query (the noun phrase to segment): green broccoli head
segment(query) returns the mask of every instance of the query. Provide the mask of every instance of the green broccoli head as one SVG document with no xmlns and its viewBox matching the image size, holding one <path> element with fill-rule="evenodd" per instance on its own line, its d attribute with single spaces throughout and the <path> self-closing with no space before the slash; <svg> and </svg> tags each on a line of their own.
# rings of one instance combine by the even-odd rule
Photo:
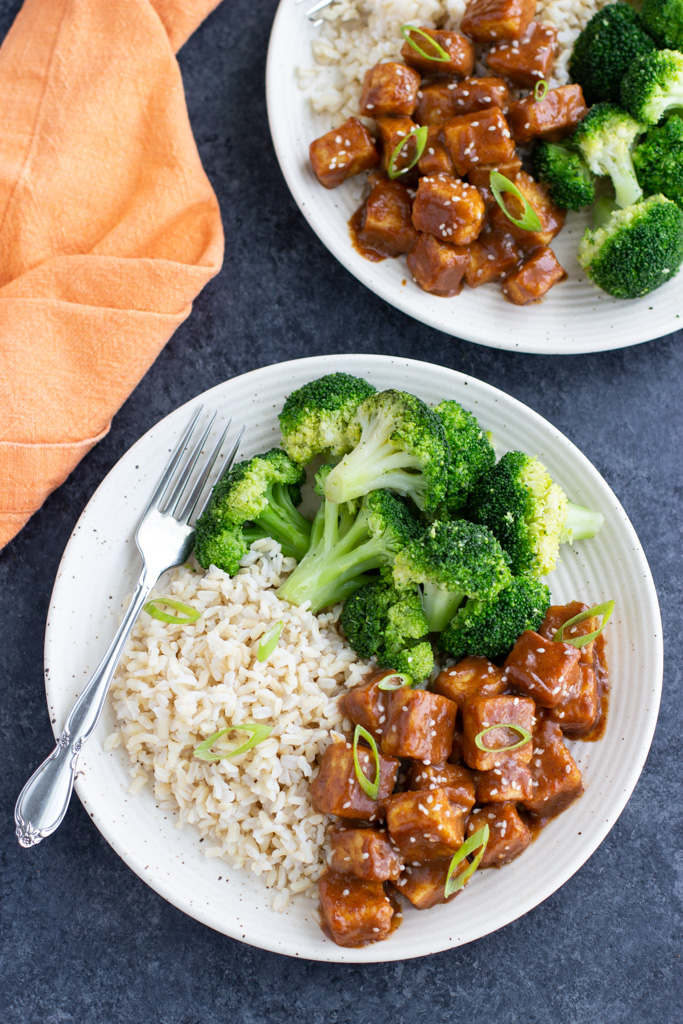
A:
<svg viewBox="0 0 683 1024">
<path fill-rule="evenodd" d="M 560 207 L 576 211 L 594 202 L 596 197 L 594 181 L 589 169 L 578 152 L 568 142 L 552 143 L 545 140 L 538 140 L 534 148 L 532 158 L 536 177 L 549 186 L 552 199 Z"/>
<path fill-rule="evenodd" d="M 604 291 L 617 298 L 636 298 L 647 294 L 675 276 L 683 261 L 683 211 L 671 200 L 662 195 L 656 195 L 625 209 L 614 211 L 606 224 L 594 230 L 587 229 L 579 245 L 578 260 L 591 280 Z"/>
<path fill-rule="evenodd" d="M 308 464 L 317 454 L 324 453 L 339 456 L 350 450 L 353 446 L 346 433 L 349 420 L 363 400 L 376 392 L 374 386 L 364 380 L 342 372 L 336 372 L 311 381 L 289 395 L 279 416 L 283 446 L 292 459 L 301 464 Z"/>
<path fill-rule="evenodd" d="M 675 50 L 659 50 L 643 56 L 634 61 L 622 82 L 621 97 L 622 104 L 636 120 L 646 125 L 656 125 L 669 110 L 683 107 L 683 54 Z"/>
<path fill-rule="evenodd" d="M 663 124 L 651 127 L 643 139 L 634 151 L 633 157 L 636 174 L 646 196 L 661 194 L 683 207 L 683 116 L 671 115 Z"/>
<path fill-rule="evenodd" d="M 645 130 L 643 125 L 619 108 L 607 103 L 599 103 L 593 107 L 576 128 L 572 140 L 578 147 L 590 171 L 599 176 L 609 176 L 614 186 L 617 204 L 623 208 L 636 202 L 642 197 L 642 190 L 638 182 L 633 165 L 631 151 L 637 137 Z"/>
<path fill-rule="evenodd" d="M 446 471 L 450 455 L 441 419 L 417 397 L 403 391 L 389 390 L 368 397 L 359 406 L 349 423 L 349 436 L 355 446 L 328 475 L 325 488 L 326 498 L 336 502 L 347 502 L 379 488 L 387 488 L 412 499 L 421 510 L 433 511 L 444 497 Z"/>
<path fill-rule="evenodd" d="M 365 659 L 375 658 L 379 667 L 391 668 L 411 675 L 415 681 L 421 681 L 429 676 L 434 666 L 433 652 L 430 644 L 417 642 L 428 633 L 429 628 L 416 590 L 402 592 L 389 583 L 379 580 L 360 587 L 346 602 L 342 612 L 341 623 L 345 636 L 358 655 Z"/>
<path fill-rule="evenodd" d="M 489 439 L 472 412 L 465 410 L 456 400 L 445 400 L 433 409 L 441 420 L 450 452 L 450 457 L 447 468 L 445 496 L 436 513 L 439 518 L 449 518 L 455 515 L 465 504 L 467 497 L 477 479 L 495 463 L 495 452 Z"/>
<path fill-rule="evenodd" d="M 641 11 L 641 20 L 643 25 L 660 47 L 676 50 L 683 50 L 683 0 L 643 0 Z"/>
<path fill-rule="evenodd" d="M 636 57 L 655 50 L 655 44 L 641 26 L 637 12 L 627 4 L 619 2 L 608 5 L 593 15 L 575 41 L 569 64 L 571 79 L 581 85 L 588 106 L 605 101 L 619 103 L 622 78 Z"/>
<path fill-rule="evenodd" d="M 541 624 L 550 603 L 550 592 L 548 586 L 533 576 L 514 577 L 510 584 L 489 601 L 470 599 L 459 609 L 447 627 L 438 637 L 438 646 L 458 660 L 471 655 L 485 656 L 492 659 L 503 657 L 511 650 L 520 634 L 526 630 L 536 630 Z"/>
<path fill-rule="evenodd" d="M 215 565 L 231 576 L 236 574 L 239 568 L 241 559 L 247 554 L 250 544 L 255 538 L 247 538 L 241 525 L 219 517 L 212 517 L 204 513 L 197 521 L 195 529 L 194 552 L 197 560 L 203 568 Z"/>
</svg>

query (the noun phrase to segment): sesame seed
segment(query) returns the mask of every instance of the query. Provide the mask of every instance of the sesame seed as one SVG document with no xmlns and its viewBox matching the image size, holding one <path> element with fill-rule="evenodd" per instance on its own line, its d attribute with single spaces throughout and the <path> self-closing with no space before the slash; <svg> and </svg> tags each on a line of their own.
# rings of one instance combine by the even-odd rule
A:
<svg viewBox="0 0 683 1024">
<path fill-rule="evenodd" d="M 568 763 L 565 767 L 565 773 L 569 774 L 570 772 L 571 774 L 571 765 L 569 764 Z"/>
<path fill-rule="evenodd" d="M 349 889 L 345 889 L 342 891 L 342 895 L 344 896 L 348 896 L 350 895 L 350 891 Z"/>
<path fill-rule="evenodd" d="M 368 852 L 364 852 L 366 853 L 363 853 L 361 859 L 364 860 L 369 859 L 369 855 L 370 856 Z"/>
<path fill-rule="evenodd" d="M 343 805 L 343 809 L 346 809 L 351 807 L 351 801 L 346 801 Z"/>
</svg>

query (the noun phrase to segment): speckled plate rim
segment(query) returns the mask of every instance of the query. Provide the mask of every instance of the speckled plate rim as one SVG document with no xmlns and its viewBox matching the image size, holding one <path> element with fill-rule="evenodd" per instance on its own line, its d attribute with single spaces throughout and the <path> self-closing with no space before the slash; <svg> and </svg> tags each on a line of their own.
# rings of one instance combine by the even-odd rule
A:
<svg viewBox="0 0 683 1024">
<path fill-rule="evenodd" d="M 76 552 L 92 558 L 95 592 L 117 591 L 110 576 L 98 574 L 98 545 L 105 543 L 96 530 L 104 507 L 135 491 L 134 475 L 155 436 L 174 437 L 198 402 L 233 411 L 239 396 L 258 405 L 258 395 L 268 388 L 282 395 L 293 385 L 337 369 L 369 377 L 384 386 L 413 386 L 417 393 L 429 383 L 437 392 L 458 398 L 478 412 L 486 425 L 488 413 L 503 411 L 511 426 L 516 423 L 562 485 L 569 486 L 553 465 L 554 456 L 578 474 L 607 517 L 608 528 L 617 540 L 628 581 L 637 589 L 637 599 L 618 610 L 610 628 L 629 650 L 623 664 L 628 678 L 629 658 L 647 645 L 647 690 L 632 678 L 638 704 L 626 712 L 615 703 L 607 725 L 625 733 L 619 739 L 613 731 L 616 753 L 628 738 L 628 758 L 617 758 L 615 779 L 607 780 L 606 800 L 588 813 L 589 801 L 601 793 L 590 789 L 561 817 L 581 838 L 566 849 L 557 849 L 557 835 L 548 828 L 526 854 L 530 870 L 543 845 L 543 864 L 556 857 L 549 878 L 534 870 L 532 891 L 516 883 L 524 857 L 501 871 L 481 872 L 453 905 L 434 908 L 429 915 L 415 914 L 389 940 L 360 950 L 342 949 L 323 937 L 309 914 L 303 934 L 299 920 L 268 910 L 249 916 L 241 905 L 259 893 L 259 882 L 234 872 L 239 904 L 227 902 L 234 915 L 211 899 L 200 902 L 190 888 L 182 888 L 150 857 L 150 837 L 122 829 L 111 807 L 121 785 L 121 772 L 102 764 L 101 744 L 108 731 L 102 724 L 81 755 L 83 772 L 76 781 L 76 791 L 89 815 L 111 847 L 145 882 L 177 908 L 222 933 L 264 949 L 308 959 L 335 962 L 379 962 L 423 956 L 473 941 L 512 922 L 544 901 L 581 867 L 603 840 L 620 815 L 641 773 L 654 733 L 661 691 L 663 665 L 660 612 L 655 588 L 645 555 L 627 515 L 598 471 L 563 434 L 527 406 L 486 383 L 436 364 L 376 355 L 316 356 L 263 367 L 218 385 L 170 413 L 142 437 L 112 469 L 88 503 L 65 550 L 52 593 L 45 638 L 46 695 L 55 737 L 59 734 L 66 710 L 78 691 L 76 667 L 87 673 L 83 651 L 90 639 L 74 609 L 77 589 L 86 583 Z M 114 544 L 117 559 L 130 557 L 137 514 L 123 508 Z M 187 838 L 179 838 L 170 825 L 163 825 L 166 859 L 189 857 Z M 206 862 L 194 838 L 191 880 L 204 870 Z M 142 508 L 162 462 L 147 468 L 149 478 L 137 500 Z M 107 643 L 111 632 L 104 628 L 91 653 L 95 663 Z M 461 921 L 442 915 L 452 906 L 472 909 Z M 637 717 L 637 730 L 630 734 L 619 720 L 625 714 Z M 481 905 L 491 915 L 481 926 L 472 920 Z M 594 757 L 605 741 L 599 744 L 577 744 Z M 144 801 L 145 814 L 152 812 L 152 796 L 130 798 Z M 262 420 L 275 416 L 275 406 L 266 405 Z M 558 594 L 553 582 L 554 598 L 567 601 L 572 593 Z M 566 562 L 569 573 L 582 559 Z M 117 561 L 117 573 L 123 575 L 123 561 Z M 406 937 L 414 932 L 416 941 L 405 943 Z M 577 500 L 585 500 L 586 494 L 573 492 Z M 619 677 L 620 689 L 630 680 Z"/>
</svg>

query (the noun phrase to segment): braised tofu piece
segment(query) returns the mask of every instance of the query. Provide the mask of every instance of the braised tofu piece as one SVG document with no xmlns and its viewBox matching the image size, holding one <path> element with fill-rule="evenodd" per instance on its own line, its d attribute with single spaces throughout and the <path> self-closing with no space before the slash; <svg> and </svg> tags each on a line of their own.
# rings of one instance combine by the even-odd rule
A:
<svg viewBox="0 0 683 1024">
<path fill-rule="evenodd" d="M 463 739 L 463 734 L 461 729 L 458 724 L 458 720 L 456 717 L 456 726 L 454 732 L 452 749 L 448 759 L 448 763 L 457 764 L 461 764 L 463 761 L 462 749 Z"/>
<path fill-rule="evenodd" d="M 412 791 L 395 794 L 387 801 L 386 810 L 387 826 L 393 842 L 398 848 L 407 863 L 425 860 L 432 860 L 452 855 L 462 845 L 464 833 L 464 814 L 458 812 L 452 807 L 445 789 L 438 788 L 430 792 Z"/>
<path fill-rule="evenodd" d="M 470 835 L 487 825 L 489 826 L 489 838 L 485 852 L 480 863 L 480 868 L 500 867 L 518 857 L 532 843 L 532 835 L 529 829 L 518 813 L 513 802 L 501 804 L 487 804 L 473 813 L 467 821 L 466 836 Z"/>
<path fill-rule="evenodd" d="M 439 695 L 423 690 L 414 690 L 404 687 L 391 693 L 388 706 L 387 721 L 381 744 L 382 753 L 389 756 L 390 761 L 394 757 L 411 757 L 427 763 L 442 763 L 448 759 L 452 746 L 457 708 L 454 703 Z"/>
<path fill-rule="evenodd" d="M 418 92 L 418 102 L 413 116 L 417 124 L 435 126 L 440 125 L 456 114 L 454 99 L 455 82 L 450 82 L 446 80 L 438 80 L 428 84 L 423 84 Z"/>
<path fill-rule="evenodd" d="M 410 171 L 406 172 L 405 170 L 414 158 L 416 154 L 417 144 L 415 138 L 410 138 L 418 126 L 410 117 L 381 117 L 376 120 L 378 137 L 381 149 L 381 169 L 386 172 L 393 154 L 399 144 L 404 143 L 394 159 L 394 171 L 404 171 L 401 177 L 402 183 L 406 184 L 406 178 Z"/>
<path fill-rule="evenodd" d="M 580 84 L 570 84 L 548 91 L 543 98 L 537 101 L 532 93 L 510 105 L 507 114 L 508 123 L 516 140 L 521 143 L 525 143 L 536 137 L 544 137 L 552 141 L 557 141 L 573 131 L 576 126 L 586 115 L 588 111 Z"/>
<path fill-rule="evenodd" d="M 469 262 L 468 249 L 443 242 L 428 233 L 421 233 L 407 257 L 407 265 L 415 281 L 423 290 L 442 297 L 452 297 L 458 294 L 462 288 L 463 277 Z"/>
<path fill-rule="evenodd" d="M 412 199 L 406 186 L 400 182 L 382 178 L 373 188 L 363 208 L 358 231 L 358 237 L 362 244 L 385 256 L 393 257 L 409 251 L 417 238 L 417 232 L 412 221 Z"/>
<path fill-rule="evenodd" d="M 412 216 L 413 224 L 418 231 L 425 232 L 454 245 L 466 245 L 477 237 L 483 225 L 485 213 L 484 203 L 476 188 L 468 183 L 447 175 L 423 176 L 419 182 L 417 194 L 413 203 Z"/>
<path fill-rule="evenodd" d="M 378 800 L 374 801 L 366 795 L 356 778 L 352 745 L 339 739 L 327 747 L 322 756 L 318 773 L 311 785 L 311 794 L 313 805 L 316 811 L 344 818 L 372 821 L 382 816 L 380 802 L 392 795 L 396 782 L 399 764 L 395 758 L 379 755 L 380 773 Z M 375 779 L 375 761 L 369 748 L 358 744 L 358 758 L 361 769 L 368 779 Z"/>
<path fill-rule="evenodd" d="M 539 301 L 551 287 L 567 275 L 550 248 L 540 250 L 526 260 L 519 269 L 515 271 L 508 277 L 502 290 L 505 297 L 514 304 L 523 305 Z"/>
<path fill-rule="evenodd" d="M 362 91 L 359 102 L 360 114 L 375 118 L 383 116 L 412 116 L 417 102 L 417 93 L 422 79 L 416 70 L 396 62 L 379 63 L 365 73 Z"/>
<path fill-rule="evenodd" d="M 384 669 L 377 672 L 373 672 L 366 681 L 350 690 L 341 697 L 339 701 L 340 710 L 351 720 L 354 725 L 359 724 L 374 736 L 381 736 L 386 719 L 388 692 L 379 688 L 379 682 L 393 674 L 391 670 Z"/>
<path fill-rule="evenodd" d="M 539 706 L 551 708 L 566 702 L 574 693 L 578 680 L 579 649 L 563 642 L 549 641 L 529 629 L 521 634 L 505 662 L 504 669 L 511 685 L 533 699 Z"/>
<path fill-rule="evenodd" d="M 501 43 L 491 48 L 486 56 L 486 62 L 491 70 L 504 76 L 520 86 L 532 88 L 542 79 L 547 79 L 554 65 L 557 48 L 557 33 L 554 28 L 534 22 L 529 27 L 523 37 L 518 41 Z"/>
<path fill-rule="evenodd" d="M 512 223 L 497 205 L 491 209 L 490 218 L 492 225 L 499 230 L 509 232 L 518 242 L 521 248 L 528 252 L 547 247 L 552 239 L 559 233 L 566 219 L 566 212 L 554 203 L 546 185 L 538 182 L 526 172 L 520 171 L 513 182 L 522 193 L 538 216 L 541 224 L 540 230 L 534 231 L 525 230 Z M 513 195 L 506 193 L 504 197 L 508 209 L 514 218 L 521 218 L 524 213 L 523 203 Z"/>
<path fill-rule="evenodd" d="M 310 144 L 309 155 L 312 168 L 320 183 L 328 189 L 335 188 L 350 177 L 375 166 L 379 161 L 379 155 L 372 138 L 362 122 L 355 117 L 351 117 L 339 128 L 327 133 Z"/>
<path fill-rule="evenodd" d="M 341 873 L 349 873 L 366 880 L 382 882 L 399 878 L 404 862 L 389 841 L 388 832 L 365 828 L 337 828 L 330 833 L 331 851 L 331 868 Z"/>
<path fill-rule="evenodd" d="M 400 54 L 406 64 L 423 74 L 468 76 L 472 72 L 474 65 L 474 50 L 470 41 L 458 32 L 422 27 L 420 32 L 409 32 L 410 37 L 423 53 L 419 53 L 407 40 L 403 46 Z M 447 60 L 432 46 L 422 33 L 435 40 L 438 45 L 448 56 Z"/>
<path fill-rule="evenodd" d="M 459 813 L 468 813 L 475 804 L 475 787 L 473 774 L 465 767 L 447 762 L 439 765 L 427 765 L 412 761 L 408 770 L 405 782 L 407 790 L 413 790 L 432 791 L 441 787 L 447 794 L 452 807 Z"/>
<path fill-rule="evenodd" d="M 455 176 L 452 160 L 441 139 L 441 126 L 429 126 L 426 144 L 417 165 L 420 175 L 434 175 L 442 173 Z"/>
<path fill-rule="evenodd" d="M 565 605 L 554 605 L 549 608 L 543 622 L 538 630 L 539 635 L 546 639 L 551 640 L 566 622 L 575 617 L 581 613 L 589 610 L 589 606 L 579 601 L 575 601 Z M 569 641 L 596 631 L 599 625 L 598 617 L 590 617 L 568 628 L 563 635 Z M 591 642 L 578 649 L 581 653 L 581 661 L 592 666 L 595 642 Z"/>
<path fill-rule="evenodd" d="M 404 896 L 419 910 L 427 909 L 441 903 L 448 902 L 455 898 L 459 891 L 454 892 L 446 899 L 445 894 L 445 886 L 452 856 L 424 863 L 406 866 L 399 880 L 395 883 L 398 891 Z M 466 870 L 468 862 L 464 860 L 458 872 Z"/>
<path fill-rule="evenodd" d="M 469 261 L 465 276 L 466 283 L 473 288 L 498 278 L 512 269 L 520 259 L 522 255 L 515 240 L 509 232 L 503 232 L 487 224 L 478 237 L 469 247 Z"/>
<path fill-rule="evenodd" d="M 460 26 L 463 32 L 475 42 L 484 43 L 500 39 L 509 40 L 517 40 L 523 37 L 534 16 L 536 8 L 536 0 L 471 0 L 468 4 Z"/>
<path fill-rule="evenodd" d="M 579 769 L 563 741 L 561 728 L 556 722 L 541 718 L 534 733 L 533 740 L 534 744 L 533 757 L 528 766 L 532 776 L 533 798 L 523 801 L 525 807 L 540 819 L 553 817 L 565 810 L 583 791 L 582 777 Z"/>
<path fill-rule="evenodd" d="M 465 703 L 463 709 L 463 757 L 467 765 L 480 771 L 492 770 L 501 758 L 511 756 L 504 748 L 519 742 L 522 737 L 517 730 L 504 727 L 510 725 L 518 726 L 531 733 L 534 725 L 535 702 L 527 697 L 507 696 L 473 698 Z M 528 763 L 532 755 L 532 742 L 531 740 L 514 751 L 515 760 L 522 765 Z M 483 750 L 475 744 L 477 735 L 484 730 L 500 724 L 501 729 L 491 729 L 480 741 L 489 749 Z"/>
<path fill-rule="evenodd" d="M 469 182 L 477 187 L 487 207 L 495 201 L 490 187 L 491 175 L 492 171 L 497 171 L 513 183 L 522 169 L 522 160 L 516 154 L 511 160 L 491 165 L 477 165 L 469 170 L 467 177 Z"/>
<path fill-rule="evenodd" d="M 452 90 L 454 109 L 454 115 L 467 114 L 497 106 L 504 110 L 510 104 L 510 91 L 504 80 L 497 77 L 485 76 L 483 77 L 471 77 L 448 88 Z"/>
<path fill-rule="evenodd" d="M 394 908 L 386 894 L 382 882 L 364 880 L 351 875 L 342 874 L 327 868 L 319 880 L 320 907 L 323 931 L 338 945 L 355 948 L 386 938 L 391 931 Z"/>
<path fill-rule="evenodd" d="M 600 716 L 600 698 L 597 678 L 594 669 L 580 660 L 578 667 L 579 679 L 573 696 L 565 703 L 557 706 L 549 713 L 548 717 L 559 724 L 564 735 L 574 738 L 579 738 L 589 735 L 596 725 Z"/>
<path fill-rule="evenodd" d="M 434 691 L 455 702 L 461 711 L 467 700 L 477 697 L 497 696 L 503 692 L 506 684 L 503 678 L 503 671 L 485 657 L 471 656 L 462 660 L 455 665 L 440 672 L 433 685 Z"/>
<path fill-rule="evenodd" d="M 465 175 L 478 164 L 493 165 L 510 161 L 515 157 L 514 143 L 506 119 L 499 107 L 493 106 L 488 109 L 454 117 L 442 126 L 442 138 L 458 175 Z"/>
<path fill-rule="evenodd" d="M 520 764 L 512 757 L 499 759 L 498 766 L 488 771 L 479 773 L 476 786 L 476 802 L 480 803 L 518 801 L 531 798 L 533 793 L 531 774 L 527 765 Z"/>
</svg>

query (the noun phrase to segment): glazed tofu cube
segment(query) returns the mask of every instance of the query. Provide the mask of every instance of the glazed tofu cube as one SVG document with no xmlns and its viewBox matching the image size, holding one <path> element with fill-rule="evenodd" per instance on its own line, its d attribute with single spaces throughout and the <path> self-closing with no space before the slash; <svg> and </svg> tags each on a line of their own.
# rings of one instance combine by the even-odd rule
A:
<svg viewBox="0 0 683 1024">
<path fill-rule="evenodd" d="M 501 276 L 513 268 L 520 259 L 522 255 L 513 237 L 507 232 L 503 233 L 487 224 L 479 236 L 469 247 L 469 261 L 465 276 L 466 282 L 470 287 L 477 287 Z"/>
<path fill-rule="evenodd" d="M 550 641 L 567 621 L 588 610 L 589 606 L 581 602 L 575 601 L 566 605 L 556 606 L 551 606 L 548 610 L 545 618 L 538 630 L 539 635 Z M 566 633 L 566 639 L 574 639 L 596 631 L 599 625 L 598 617 L 591 617 L 567 628 Z M 591 642 L 580 648 L 582 662 L 592 667 L 595 642 Z"/>
<path fill-rule="evenodd" d="M 383 116 L 412 116 L 417 102 L 417 93 L 422 79 L 416 70 L 396 62 L 379 63 L 365 73 L 363 86 L 359 102 L 360 114 L 375 118 Z"/>
<path fill-rule="evenodd" d="M 534 723 L 535 702 L 527 697 L 498 696 L 474 698 L 466 702 L 463 708 L 463 757 L 467 765 L 480 771 L 487 771 L 499 766 L 496 762 L 510 756 L 504 748 L 519 742 L 522 737 L 515 729 L 505 728 L 505 724 L 519 726 L 531 733 Z M 514 750 L 514 759 L 521 764 L 528 763 L 532 755 L 532 741 Z M 482 750 L 475 742 L 477 735 L 484 730 L 500 723 L 501 729 L 493 729 L 480 740 L 489 750 Z"/>
<path fill-rule="evenodd" d="M 418 126 L 410 117 L 383 117 L 377 119 L 377 132 L 381 150 L 381 169 L 386 172 L 393 154 L 399 144 L 404 143 L 395 158 L 393 166 L 396 171 L 404 171 L 400 179 L 405 185 L 406 177 L 411 172 L 405 170 L 415 157 L 417 144 L 414 137 L 410 138 Z M 414 172 L 416 178 L 418 172 Z"/>
<path fill-rule="evenodd" d="M 584 737 L 590 734 L 597 724 L 600 717 L 600 697 L 596 674 L 592 667 L 580 661 L 578 666 L 579 680 L 574 695 L 565 703 L 556 707 L 549 713 L 548 717 L 559 724 L 564 734 L 573 738 Z"/>
<path fill-rule="evenodd" d="M 444 175 L 421 177 L 413 205 L 412 216 L 414 226 L 419 231 L 427 233 L 454 245 L 466 245 L 477 237 L 483 225 L 485 213 L 484 203 L 476 188 L 461 180 Z"/>
<path fill-rule="evenodd" d="M 454 892 L 446 899 L 445 894 L 445 886 L 452 856 L 424 863 L 406 866 L 401 876 L 396 883 L 397 890 L 404 896 L 418 909 L 427 909 L 441 903 L 448 902 L 456 897 L 458 891 Z M 466 870 L 467 861 L 463 861 L 462 866 L 458 868 L 458 872 Z"/>
<path fill-rule="evenodd" d="M 486 109 L 497 106 L 504 110 L 510 103 L 510 91 L 503 79 L 497 77 L 486 76 L 482 77 L 471 77 L 448 88 L 452 90 L 454 109 L 454 115 L 461 115 Z"/>
<path fill-rule="evenodd" d="M 462 731 L 458 724 L 458 720 L 456 717 L 456 726 L 454 732 L 451 753 L 448 758 L 448 763 L 457 764 L 461 764 L 463 760 L 462 752 L 463 736 Z"/>
<path fill-rule="evenodd" d="M 382 741 L 382 753 L 390 757 L 411 757 L 427 763 L 441 763 L 447 760 L 451 751 L 457 710 L 456 705 L 442 696 L 423 690 L 413 690 L 405 687 L 390 693 L 386 726 Z"/>
<path fill-rule="evenodd" d="M 427 765 L 413 761 L 408 770 L 405 783 L 407 789 L 412 790 L 432 791 L 438 788 L 444 789 L 453 808 L 460 813 L 468 813 L 475 804 L 475 787 L 473 774 L 465 767 L 447 762 L 439 765 Z"/>
<path fill-rule="evenodd" d="M 329 132 L 311 143 L 309 153 L 312 168 L 317 178 L 324 187 L 330 189 L 335 188 L 350 177 L 375 166 L 379 161 L 379 156 L 372 138 L 362 122 L 353 116 L 347 120 L 340 128 Z"/>
<path fill-rule="evenodd" d="M 467 177 L 469 182 L 477 187 L 487 206 L 493 202 L 493 194 L 490 188 L 491 173 L 495 170 L 514 183 L 522 167 L 522 160 L 515 155 L 511 160 L 491 165 L 477 165 L 469 170 Z"/>
<path fill-rule="evenodd" d="M 461 711 L 467 700 L 477 697 L 487 697 L 500 695 L 505 688 L 502 670 L 485 657 L 471 656 L 462 660 L 455 665 L 440 672 L 434 683 L 434 691 L 455 702 Z"/>
<path fill-rule="evenodd" d="M 374 801 L 363 791 L 356 777 L 351 744 L 339 739 L 327 747 L 322 756 L 318 773 L 311 785 L 311 795 L 314 808 L 318 812 L 336 815 L 340 817 L 371 821 L 382 816 L 380 803 L 392 794 L 396 781 L 399 767 L 397 759 L 380 755 L 380 774 L 378 800 Z M 372 780 L 375 774 L 375 761 L 369 748 L 358 745 L 358 759 L 363 773 Z"/>
<path fill-rule="evenodd" d="M 358 236 L 362 244 L 385 256 L 393 257 L 409 251 L 417 238 L 417 231 L 412 222 L 412 199 L 406 186 L 399 182 L 382 178 L 373 188 L 366 202 L 361 215 Z"/>
<path fill-rule="evenodd" d="M 354 724 L 359 724 L 375 736 L 381 736 L 386 718 L 386 714 L 389 692 L 380 689 L 379 684 L 383 679 L 392 675 L 391 670 L 382 670 L 371 674 L 367 681 L 355 687 L 342 696 L 339 701 L 340 709 Z"/>
<path fill-rule="evenodd" d="M 566 219 L 566 212 L 558 207 L 551 199 L 548 188 L 544 184 L 536 182 L 527 172 L 520 171 L 513 182 L 539 217 L 541 228 L 536 231 L 525 230 L 512 223 L 497 205 L 491 209 L 490 218 L 492 225 L 501 231 L 510 233 L 527 253 L 537 249 L 547 247 L 552 239 L 559 233 Z M 507 208 L 514 217 L 521 218 L 525 212 L 523 206 L 516 196 L 506 193 L 504 197 Z"/>
<path fill-rule="evenodd" d="M 319 880 L 320 907 L 323 931 L 339 945 L 349 947 L 361 947 L 387 937 L 391 931 L 394 908 L 386 894 L 382 883 L 364 880 L 327 869 Z"/>
<path fill-rule="evenodd" d="M 534 16 L 536 8 L 536 0 L 470 0 L 460 25 L 463 33 L 476 42 L 483 43 L 499 39 L 516 40 L 523 37 Z"/>
<path fill-rule="evenodd" d="M 499 766 L 479 774 L 476 786 L 476 802 L 482 804 L 491 802 L 495 803 L 520 801 L 531 798 L 533 793 L 531 773 L 526 765 L 521 765 L 512 757 L 501 760 Z"/>
<path fill-rule="evenodd" d="M 330 838 L 332 852 L 330 864 L 333 869 L 341 873 L 349 873 L 366 880 L 382 882 L 399 878 L 404 862 L 389 841 L 388 832 L 364 828 L 340 828 L 332 830 Z"/>
<path fill-rule="evenodd" d="M 413 791 L 396 794 L 386 803 L 387 826 L 393 842 L 398 848 L 404 859 L 411 864 L 416 861 L 431 860 L 451 856 L 462 845 L 464 832 L 464 814 L 456 812 L 450 803 L 447 792 L 442 787 L 429 792 Z"/>
<path fill-rule="evenodd" d="M 442 124 L 455 115 L 454 90 L 455 83 L 444 80 L 427 84 L 423 84 L 418 92 L 418 100 L 414 115 L 415 121 L 421 125 L 437 126 Z"/>
<path fill-rule="evenodd" d="M 479 868 L 500 867 L 518 857 L 532 842 L 532 835 L 529 829 L 518 813 L 513 802 L 503 804 L 488 804 L 471 814 L 467 824 L 466 833 L 467 837 L 485 826 L 489 825 L 489 839 Z"/>
<path fill-rule="evenodd" d="M 534 734 L 534 751 L 529 767 L 532 778 L 533 795 L 531 799 L 523 801 L 525 807 L 536 816 L 543 819 L 553 817 L 565 810 L 583 791 L 582 777 L 579 769 L 563 741 L 561 729 L 556 723 L 546 719 L 540 719 Z"/>
<path fill-rule="evenodd" d="M 537 101 L 532 93 L 514 103 L 508 108 L 507 118 L 514 137 L 521 143 L 525 143 L 536 137 L 544 137 L 553 141 L 559 140 L 571 132 L 588 112 L 580 85 L 572 84 L 547 91 L 543 99 Z"/>
<path fill-rule="evenodd" d="M 449 154 L 440 137 L 441 129 L 438 125 L 429 127 L 426 144 L 423 153 L 418 162 L 418 170 L 421 175 L 436 175 L 442 173 L 454 176 L 454 168 Z"/>
<path fill-rule="evenodd" d="M 407 40 L 403 46 L 400 54 L 406 64 L 423 74 L 468 76 L 474 67 L 474 50 L 470 41 L 458 32 L 434 29 L 422 27 L 421 32 L 411 32 L 410 37 L 423 53 L 419 53 Z M 435 40 L 439 47 L 448 54 L 448 60 L 444 60 L 442 55 L 425 38 L 422 32 Z M 440 59 L 430 59 L 430 54 Z"/>
<path fill-rule="evenodd" d="M 442 128 L 442 138 L 458 174 L 465 175 L 478 164 L 493 165 L 510 161 L 515 157 L 514 143 L 505 117 L 499 107 L 495 106 L 485 110 L 457 116 L 446 122 Z"/>
<path fill-rule="evenodd" d="M 442 297 L 453 297 L 461 292 L 463 277 L 469 262 L 469 256 L 466 248 L 451 245 L 441 241 L 429 234 L 421 233 L 407 257 L 407 265 L 415 281 L 423 290 Z"/>
<path fill-rule="evenodd" d="M 550 248 L 540 250 L 530 257 L 515 271 L 508 276 L 502 290 L 505 297 L 514 304 L 523 305 L 539 301 L 553 285 L 562 280 L 567 275 Z"/>
<path fill-rule="evenodd" d="M 557 48 L 557 31 L 551 27 L 533 22 L 522 38 L 514 42 L 504 42 L 491 48 L 486 57 L 488 67 L 496 73 L 504 76 L 520 86 L 532 88 L 542 79 L 547 79 L 554 65 Z"/>
<path fill-rule="evenodd" d="M 533 631 L 525 631 L 517 640 L 504 665 L 505 672 L 511 685 L 533 699 L 540 706 L 551 708 L 564 703 L 574 694 L 578 681 L 578 665 L 581 651 L 571 645 L 561 642 L 548 641 Z"/>
</svg>

